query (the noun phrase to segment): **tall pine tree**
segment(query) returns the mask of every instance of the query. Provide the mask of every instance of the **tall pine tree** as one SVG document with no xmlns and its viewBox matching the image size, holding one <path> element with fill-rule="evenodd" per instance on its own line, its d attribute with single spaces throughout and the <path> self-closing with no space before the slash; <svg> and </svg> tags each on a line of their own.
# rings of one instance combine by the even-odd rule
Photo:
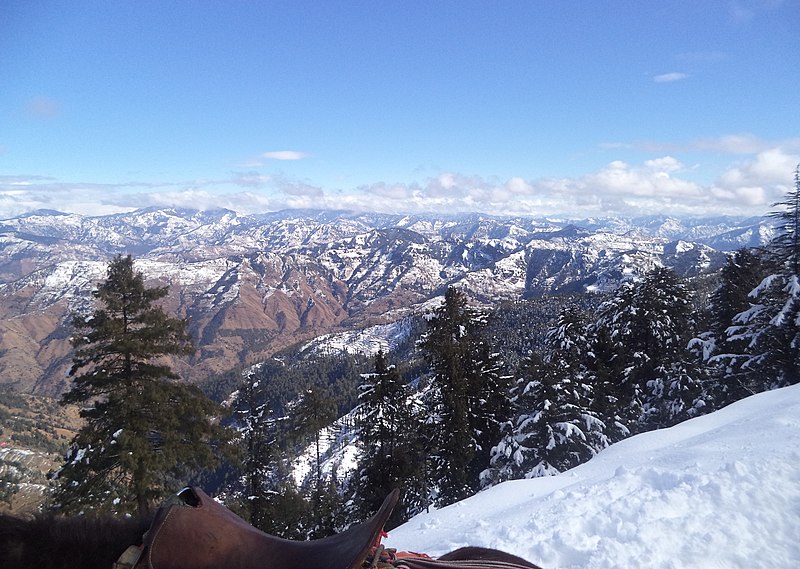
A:
<svg viewBox="0 0 800 569">
<path fill-rule="evenodd" d="M 416 441 L 419 430 L 418 420 L 414 412 L 409 392 L 396 367 L 388 364 L 385 354 L 380 350 L 375 356 L 374 373 L 364 374 L 359 396 L 359 405 L 356 411 L 356 424 L 360 454 L 353 495 L 359 519 L 365 519 L 377 511 L 385 498 L 394 488 L 400 488 L 403 492 L 400 503 L 395 508 L 387 526 L 392 527 L 408 519 L 409 494 L 413 493 L 416 480 L 419 476 L 418 467 L 420 463 Z"/>
<path fill-rule="evenodd" d="M 244 459 L 241 464 L 242 472 L 240 480 L 245 494 L 245 511 L 251 524 L 261 530 L 286 539 L 308 539 L 308 530 L 304 521 L 310 518 L 310 506 L 298 488 L 292 475 L 291 459 L 293 455 L 291 446 L 295 439 L 288 416 L 281 416 L 275 411 L 276 401 L 268 399 L 258 374 L 252 372 L 245 377 L 244 385 L 239 389 L 236 403 L 240 435 L 244 450 Z"/>
<path fill-rule="evenodd" d="M 60 484 L 53 501 L 64 511 L 101 510 L 146 513 L 158 502 L 185 484 L 194 471 L 217 465 L 218 449 L 230 439 L 230 433 L 214 420 L 222 414 L 222 409 L 210 401 L 197 387 L 177 382 L 179 378 L 164 361 L 164 356 L 189 356 L 195 351 L 186 329 L 186 321 L 170 317 L 155 303 L 167 295 L 167 287 L 145 287 L 143 273 L 134 270 L 132 257 L 118 256 L 108 264 L 107 278 L 93 294 L 100 306 L 89 317 L 75 316 L 73 320 L 75 353 L 70 373 L 74 383 L 61 399 L 65 403 L 86 405 L 81 412 L 85 422 L 73 441 L 72 449 L 58 475 Z"/>
<path fill-rule="evenodd" d="M 310 502 L 310 518 L 308 522 L 308 538 L 318 538 L 333 534 L 336 528 L 333 517 L 341 509 L 335 503 L 338 496 L 331 495 L 331 481 L 324 480 L 322 468 L 323 464 L 322 446 L 330 434 L 323 431 L 330 427 L 337 417 L 337 406 L 327 389 L 319 387 L 306 389 L 293 404 L 289 414 L 289 421 L 293 429 L 292 437 L 299 441 L 310 437 L 313 441 L 312 445 L 314 454 L 312 460 L 313 479 L 311 483 Z"/>
<path fill-rule="evenodd" d="M 766 265 L 761 255 L 756 251 L 744 248 L 735 252 L 727 261 L 721 270 L 719 284 L 710 297 L 707 312 L 708 329 L 691 343 L 705 363 L 709 379 L 706 389 L 709 399 L 717 409 L 756 392 L 761 381 L 759 377 L 751 371 L 741 367 L 748 358 L 744 355 L 748 344 L 742 339 L 732 339 L 729 335 L 729 328 L 735 325 L 734 319 L 737 315 L 750 309 L 752 305 L 749 294 L 762 280 L 766 275 Z"/>
<path fill-rule="evenodd" d="M 485 326 L 481 321 L 472 355 L 469 381 L 473 397 L 471 419 L 475 448 L 475 453 L 470 464 L 470 478 L 479 481 L 481 486 L 492 485 L 491 464 L 493 449 L 502 439 L 506 431 L 506 427 L 513 413 L 511 394 L 513 375 L 508 372 L 506 365 L 490 341 L 481 333 Z"/>
<path fill-rule="evenodd" d="M 434 412 L 434 421 L 432 433 L 432 455 L 434 462 L 434 477 L 439 487 L 438 504 L 445 505 L 464 499 L 476 491 L 477 482 L 470 479 L 469 466 L 475 454 L 475 444 L 470 423 L 471 399 L 468 371 L 472 346 L 472 312 L 467 303 L 466 294 L 451 286 L 446 292 L 444 301 L 429 321 L 422 345 L 433 371 L 433 387 L 437 395 Z"/>
<path fill-rule="evenodd" d="M 509 375 L 505 372 L 503 363 L 485 336 L 486 320 L 469 307 L 465 293 L 451 286 L 446 292 L 444 302 L 429 321 L 422 345 L 431 368 L 434 397 L 432 428 L 433 479 L 438 487 L 437 504 L 446 505 L 468 497 L 480 489 L 482 473 L 490 465 L 491 449 L 501 438 L 501 427 L 510 413 L 508 393 Z"/>
<path fill-rule="evenodd" d="M 278 534 L 273 526 L 275 515 L 270 498 L 275 495 L 276 471 L 280 466 L 282 450 L 279 445 L 279 419 L 275 417 L 269 403 L 264 400 L 259 388 L 259 382 L 251 372 L 246 376 L 243 384 L 238 391 L 236 403 L 239 430 L 244 449 L 241 481 L 244 487 L 246 512 L 251 525 L 269 533 Z"/>
<path fill-rule="evenodd" d="M 769 273 L 750 294 L 751 307 L 734 317 L 734 326 L 730 329 L 729 340 L 743 342 L 746 346 L 741 359 L 741 369 L 751 377 L 758 380 L 757 390 L 790 385 L 800 382 L 800 165 L 794 175 L 794 189 L 788 192 L 786 199 L 774 205 L 779 208 L 771 215 L 776 221 L 777 234 L 768 247 Z"/>
</svg>

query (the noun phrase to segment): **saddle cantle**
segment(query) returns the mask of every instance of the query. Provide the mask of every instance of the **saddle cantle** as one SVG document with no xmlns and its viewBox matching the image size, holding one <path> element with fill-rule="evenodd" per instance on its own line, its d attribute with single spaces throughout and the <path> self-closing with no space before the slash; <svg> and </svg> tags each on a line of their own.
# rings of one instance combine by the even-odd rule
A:
<svg viewBox="0 0 800 569">
<path fill-rule="evenodd" d="M 399 490 L 394 490 L 385 500 L 378 512 L 372 518 L 341 533 L 322 539 L 307 541 L 291 541 L 267 534 L 254 527 L 211 498 L 198 488 L 192 487 L 179 492 L 180 503 L 163 507 L 158 511 L 151 527 L 145 535 L 141 558 L 136 566 L 145 566 L 151 569 L 359 569 L 370 550 L 378 541 L 384 526 L 399 498 Z"/>
</svg>

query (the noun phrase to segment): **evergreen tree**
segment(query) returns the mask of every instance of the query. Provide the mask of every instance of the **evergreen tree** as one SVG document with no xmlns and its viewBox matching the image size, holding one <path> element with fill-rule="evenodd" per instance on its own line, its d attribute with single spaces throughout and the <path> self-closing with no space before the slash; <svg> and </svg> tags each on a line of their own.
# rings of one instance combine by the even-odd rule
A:
<svg viewBox="0 0 800 569">
<path fill-rule="evenodd" d="M 322 446 L 325 436 L 324 429 L 331 426 L 337 415 L 336 403 L 323 388 L 311 388 L 302 393 L 291 409 L 289 421 L 293 427 L 292 437 L 296 440 L 302 440 L 310 436 L 313 441 L 314 455 L 312 467 L 314 476 L 311 489 L 310 510 L 311 517 L 308 537 L 314 538 L 323 537 L 331 533 L 330 512 L 323 507 L 327 489 L 322 472 Z"/>
<path fill-rule="evenodd" d="M 70 373 L 74 381 L 61 402 L 87 405 L 80 413 L 86 422 L 76 436 L 66 463 L 58 473 L 60 484 L 54 502 L 65 511 L 96 509 L 145 514 L 154 504 L 175 491 L 195 470 L 216 466 L 218 446 L 228 441 L 231 434 L 213 419 L 223 412 L 196 387 L 176 382 L 179 378 L 164 362 L 164 356 L 186 356 L 195 352 L 186 329 L 186 321 L 170 317 L 155 302 L 167 295 L 167 287 L 145 287 L 143 274 L 134 270 L 132 257 L 118 256 L 108 264 L 107 278 L 93 294 L 101 305 L 90 317 L 73 316 L 73 325 L 77 332 L 73 340 L 75 352 Z"/>
<path fill-rule="evenodd" d="M 507 431 L 514 407 L 511 400 L 512 374 L 508 373 L 505 363 L 489 341 L 483 336 L 476 338 L 476 344 L 472 351 L 472 358 L 469 381 L 474 399 L 471 421 L 475 446 L 475 453 L 470 465 L 470 479 L 479 481 L 481 486 L 493 485 L 492 464 L 493 449 L 503 438 Z"/>
<path fill-rule="evenodd" d="M 620 346 L 615 339 L 615 335 L 605 324 L 602 318 L 588 325 L 586 360 L 587 376 L 586 383 L 592 386 L 591 410 L 606 424 L 605 433 L 611 442 L 618 442 L 631 434 L 630 426 L 636 422 L 639 410 L 625 403 L 629 399 L 631 392 L 630 385 L 621 380 L 623 372 L 620 363 L 623 359 L 619 357 Z"/>
<path fill-rule="evenodd" d="M 472 312 L 468 306 L 466 294 L 450 286 L 447 291 L 442 305 L 428 322 L 428 329 L 421 343 L 433 371 L 433 388 L 438 396 L 433 411 L 434 420 L 432 435 L 433 476 L 439 486 L 438 504 L 444 506 L 466 498 L 476 491 L 477 481 L 470 480 L 469 466 L 475 455 L 476 447 L 470 423 L 471 399 L 468 371 L 472 346 Z"/>
<path fill-rule="evenodd" d="M 756 390 L 760 390 L 800 383 L 800 271 L 800 168 L 795 170 L 795 185 L 784 201 L 775 204 L 779 209 L 772 214 L 777 223 L 777 234 L 768 247 L 769 273 L 750 294 L 751 307 L 734 317 L 735 325 L 729 329 L 729 341 L 740 341 L 746 344 L 740 367 L 752 379 L 751 384 Z"/>
<path fill-rule="evenodd" d="M 592 372 L 590 366 L 594 361 L 595 355 L 591 350 L 592 344 L 597 345 L 590 335 L 591 331 L 586 314 L 576 305 L 567 305 L 561 311 L 554 325 L 548 332 L 546 338 L 547 354 L 545 360 L 565 382 L 573 412 L 578 414 L 583 435 L 578 442 L 578 446 L 585 445 L 593 454 L 607 447 L 616 439 L 617 425 L 613 422 L 606 423 L 607 417 L 601 412 L 609 401 L 601 386 L 595 385 L 599 375 Z M 586 452 L 579 450 L 574 454 L 585 457 Z M 612 413 L 611 418 L 617 418 Z M 606 399 L 600 400 L 605 395 Z"/>
<path fill-rule="evenodd" d="M 359 436 L 360 457 L 353 494 L 359 518 L 364 519 L 377 512 L 385 497 L 395 488 L 400 488 L 404 493 L 387 526 L 391 527 L 408 519 L 406 495 L 413 491 L 410 483 L 415 478 L 419 458 L 415 451 L 415 436 L 418 431 L 408 391 L 396 367 L 388 365 L 384 352 L 380 351 L 375 356 L 374 373 L 364 374 L 359 397 L 360 403 L 356 411 L 356 426 Z"/>
<path fill-rule="evenodd" d="M 291 471 L 285 461 L 279 461 L 276 467 L 277 475 L 264 501 L 263 515 L 260 530 L 286 539 L 299 540 L 305 540 L 309 538 L 312 522 L 308 521 L 316 516 L 312 515 L 310 503 L 296 485 L 293 480 Z"/>
<path fill-rule="evenodd" d="M 710 377 L 709 384 L 707 388 L 709 399 L 718 408 L 740 399 L 755 392 L 760 381 L 747 370 L 743 370 L 741 364 L 747 359 L 741 355 L 746 351 L 746 343 L 740 339 L 737 341 L 730 338 L 728 332 L 737 315 L 750 309 L 752 305 L 749 295 L 765 276 L 766 266 L 763 258 L 751 249 L 742 248 L 730 256 L 720 272 L 719 284 L 710 297 L 707 311 L 709 324 L 708 329 L 693 341 L 693 346 L 699 353 Z"/>
<path fill-rule="evenodd" d="M 589 375 L 586 369 L 588 341 L 586 334 L 587 327 L 582 313 L 576 307 L 566 307 L 560 315 L 554 327 L 548 332 L 545 355 L 532 354 L 523 369 L 517 384 L 514 402 L 519 414 L 510 432 L 494 450 L 493 465 L 498 471 L 498 478 L 526 476 L 533 477 L 557 474 L 588 460 L 599 450 L 608 446 L 609 440 L 605 433 L 606 425 L 592 408 L 592 388 L 587 382 Z"/>
<path fill-rule="evenodd" d="M 250 374 L 239 390 L 236 405 L 240 434 L 244 448 L 244 454 L 242 480 L 244 487 L 247 512 L 250 524 L 264 531 L 269 531 L 271 524 L 270 492 L 274 483 L 276 463 L 280 460 L 277 421 L 268 403 L 262 400 L 259 390 L 259 381 Z"/>
<path fill-rule="evenodd" d="M 600 306 L 596 336 L 605 342 L 599 348 L 610 369 L 603 372 L 618 380 L 612 387 L 613 397 L 619 401 L 621 408 L 616 418 L 628 430 L 645 430 L 671 425 L 697 413 L 702 406 L 697 370 L 691 363 L 690 353 L 686 347 L 691 336 L 690 296 L 688 291 L 671 270 L 660 267 L 649 272 L 641 281 L 624 283 L 609 301 Z"/>
<path fill-rule="evenodd" d="M 4 502 L 10 506 L 15 495 L 19 493 L 20 489 L 21 476 L 9 467 L 4 472 L 0 473 L 0 502 Z"/>
<path fill-rule="evenodd" d="M 468 306 L 466 294 L 451 286 L 447 291 L 442 305 L 428 322 L 428 328 L 421 343 L 432 370 L 432 383 L 434 398 L 432 409 L 432 419 L 429 423 L 432 440 L 432 474 L 438 489 L 437 504 L 446 505 L 468 497 L 490 480 L 483 475 L 490 465 L 492 448 L 502 439 L 503 427 L 511 413 L 509 390 L 511 377 L 505 370 L 505 365 L 487 337 L 488 321 Z"/>
</svg>

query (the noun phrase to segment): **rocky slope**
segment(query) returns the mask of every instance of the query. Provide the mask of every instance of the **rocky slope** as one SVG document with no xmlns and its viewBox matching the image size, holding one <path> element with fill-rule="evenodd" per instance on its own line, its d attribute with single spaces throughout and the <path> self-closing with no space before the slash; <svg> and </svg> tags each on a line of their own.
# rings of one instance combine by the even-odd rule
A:
<svg viewBox="0 0 800 569">
<path fill-rule="evenodd" d="M 226 210 L 208 212 L 148 209 L 120 215 L 88 217 L 43 211 L 0 222 L 0 383 L 17 382 L 20 391 L 54 395 L 65 389 L 70 356 L 68 315 L 92 309 L 91 289 L 104 278 L 107 261 L 115 254 L 133 254 L 139 268 L 151 281 L 171 285 L 166 309 L 188 319 L 198 348 L 195 357 L 172 364 L 182 376 L 192 381 L 264 358 L 285 346 L 329 333 L 396 321 L 453 285 L 463 286 L 477 302 L 492 302 L 563 291 L 603 290 L 662 263 L 690 276 L 721 265 L 727 250 L 766 242 L 772 233 L 763 219 L 713 219 L 684 221 L 668 218 L 581 220 L 502 218 L 480 215 L 451 217 L 357 214 L 345 212 L 293 211 L 245 217 Z"/>
</svg>

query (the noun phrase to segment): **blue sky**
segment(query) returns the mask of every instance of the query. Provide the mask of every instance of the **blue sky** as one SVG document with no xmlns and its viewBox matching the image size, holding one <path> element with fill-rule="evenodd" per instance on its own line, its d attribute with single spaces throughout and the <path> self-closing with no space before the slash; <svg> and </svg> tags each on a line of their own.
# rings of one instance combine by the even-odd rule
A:
<svg viewBox="0 0 800 569">
<path fill-rule="evenodd" d="M 247 213 L 299 206 L 403 212 L 477 211 L 498 214 L 594 216 L 624 214 L 763 214 L 791 187 L 800 150 L 800 0 L 446 2 L 408 1 L 48 2 L 5 0 L 0 7 L 0 218 L 42 208 L 96 215 L 150 206 L 226 207 Z"/>
</svg>

